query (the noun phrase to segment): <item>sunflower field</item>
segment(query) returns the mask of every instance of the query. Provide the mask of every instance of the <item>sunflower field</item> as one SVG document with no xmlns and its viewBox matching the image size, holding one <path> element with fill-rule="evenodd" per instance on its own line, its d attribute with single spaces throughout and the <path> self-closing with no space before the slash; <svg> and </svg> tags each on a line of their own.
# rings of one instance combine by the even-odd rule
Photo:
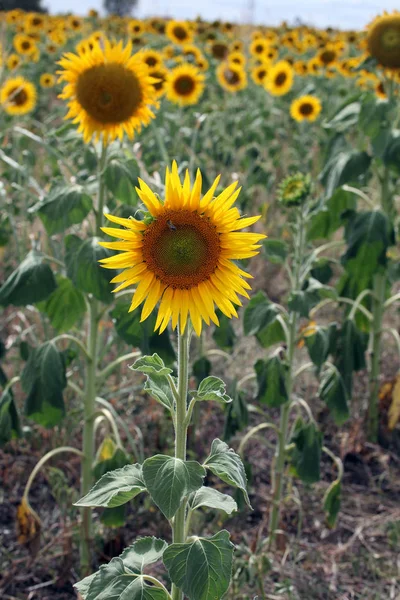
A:
<svg viewBox="0 0 400 600">
<path fill-rule="evenodd" d="M 92 9 L 87 17 L 11 11 L 0 15 L 0 600 L 293 600 L 399 600 L 400 587 L 400 12 L 381 13 L 363 31 L 322 30 L 307 26 L 260 27 L 219 22 L 102 17 Z"/>
</svg>

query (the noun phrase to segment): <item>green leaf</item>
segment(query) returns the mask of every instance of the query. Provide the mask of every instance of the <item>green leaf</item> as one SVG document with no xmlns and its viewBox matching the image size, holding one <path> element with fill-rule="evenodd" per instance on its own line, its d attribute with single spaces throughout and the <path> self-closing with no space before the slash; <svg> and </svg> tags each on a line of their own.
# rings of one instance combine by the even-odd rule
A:
<svg viewBox="0 0 400 600">
<path fill-rule="evenodd" d="M 334 420 L 337 425 L 341 425 L 349 418 L 348 399 L 347 391 L 342 377 L 337 369 L 328 368 L 322 376 L 318 394 L 322 400 L 326 402 L 332 414 Z"/>
<path fill-rule="evenodd" d="M 65 409 L 63 397 L 63 390 L 66 386 L 65 360 L 62 354 L 57 349 L 53 342 L 49 341 L 31 350 L 29 357 L 21 376 L 21 384 L 27 395 L 25 403 L 25 413 L 42 426 L 49 427 L 58 424 L 65 414 Z"/>
<path fill-rule="evenodd" d="M 18 413 L 15 404 L 13 394 L 11 388 L 7 392 L 3 392 L 0 398 L 0 447 L 13 439 L 21 436 L 21 428 Z"/>
<path fill-rule="evenodd" d="M 109 160 L 104 176 L 105 183 L 107 187 L 112 193 L 115 198 L 128 205 L 135 206 L 138 202 L 138 197 L 135 188 L 135 184 L 137 184 L 137 179 L 140 175 L 140 171 L 138 167 L 137 162 L 133 159 L 127 159 L 123 156 L 116 156 Z"/>
<path fill-rule="evenodd" d="M 140 322 L 141 314 L 141 307 L 129 313 L 130 303 L 119 302 L 113 309 L 110 314 L 113 320 L 118 335 L 129 345 L 140 348 L 141 352 L 146 355 L 156 352 L 163 360 L 168 365 L 172 364 L 176 358 L 175 352 L 171 343 L 168 328 L 161 334 L 154 330 L 156 320 L 156 316 L 152 313 L 144 322 Z"/>
<path fill-rule="evenodd" d="M 104 248 L 99 245 L 100 238 L 94 237 L 83 240 L 74 235 L 69 235 L 65 238 L 66 254 L 65 259 L 67 270 L 67 274 L 77 288 L 82 291 L 91 294 L 97 299 L 105 303 L 111 303 L 113 299 L 112 288 L 110 281 L 117 273 L 115 270 L 102 268 L 98 261 L 101 259 L 112 256 L 112 252 Z"/>
<path fill-rule="evenodd" d="M 257 399 L 262 403 L 270 407 L 278 407 L 285 403 L 289 400 L 286 388 L 286 380 L 288 367 L 279 357 L 275 355 L 266 360 L 258 359 L 254 366 L 257 376 L 258 390 Z"/>
<path fill-rule="evenodd" d="M 399 174 L 400 172 L 400 130 L 392 130 L 388 138 L 384 153 L 383 154 L 383 161 L 387 166 L 391 168 Z"/>
<path fill-rule="evenodd" d="M 231 319 L 227 317 L 219 311 L 217 311 L 219 321 L 220 325 L 214 329 L 213 338 L 217 345 L 224 351 L 229 352 L 234 347 L 236 339 L 236 335 L 234 331 L 231 323 Z"/>
<path fill-rule="evenodd" d="M 100 522 L 104 525 L 108 527 L 115 528 L 123 527 L 126 522 L 126 506 L 120 505 L 121 506 L 110 508 L 105 508 L 102 513 L 100 517 Z"/>
<path fill-rule="evenodd" d="M 79 592 L 84 598 L 84 600 L 168 600 L 168 595 L 163 589 L 155 586 L 149 586 L 144 579 L 143 576 L 137 575 L 126 569 L 124 564 L 120 557 L 114 557 L 108 564 L 102 565 L 97 573 L 86 578 L 75 585 Z"/>
<path fill-rule="evenodd" d="M 281 324 L 277 319 L 279 312 L 277 308 L 267 297 L 264 292 L 260 291 L 252 297 L 244 312 L 243 324 L 245 335 L 255 335 L 258 341 L 262 347 L 266 348 L 285 339 L 284 331 Z"/>
<path fill-rule="evenodd" d="M 233 545 L 229 539 L 229 533 L 224 530 L 209 538 L 196 538 L 190 542 L 182 544 L 171 544 L 164 553 L 164 562 L 173 583 L 191 600 L 213 600 L 222 598 L 228 589 L 232 570 Z"/>
<path fill-rule="evenodd" d="M 348 273 L 355 279 L 371 277 L 381 268 L 386 267 L 387 261 L 387 249 L 395 243 L 393 227 L 392 223 L 386 215 L 378 210 L 356 213 L 347 225 L 346 232 L 347 249 L 341 260 Z"/>
<path fill-rule="evenodd" d="M 229 394 L 233 401 L 227 406 L 223 437 L 225 441 L 229 441 L 229 439 L 239 431 L 243 430 L 248 425 L 249 415 L 245 394 L 237 386 L 237 381 L 233 380 L 229 388 Z"/>
<path fill-rule="evenodd" d="M 349 396 L 351 396 L 352 390 L 352 383 L 353 371 L 358 371 L 366 367 L 365 354 L 367 350 L 368 340 L 368 335 L 357 329 L 356 325 L 353 320 L 347 319 L 342 324 L 338 341 L 336 355 L 337 357 L 336 364 L 341 374 Z"/>
<path fill-rule="evenodd" d="M 232 402 L 232 400 L 226 393 L 226 388 L 225 384 L 222 380 L 217 377 L 209 376 L 202 381 L 199 386 L 198 390 L 188 392 L 198 401 L 214 401 L 225 404 Z"/>
<path fill-rule="evenodd" d="M 116 470 L 122 468 L 130 463 L 129 458 L 121 447 L 116 447 L 111 457 L 107 458 L 104 460 L 97 460 L 97 461 L 93 469 L 93 475 L 95 480 L 98 480 L 104 475 L 108 472 Z"/>
<path fill-rule="evenodd" d="M 305 336 L 305 343 L 307 347 L 310 358 L 319 370 L 321 367 L 335 348 L 336 338 L 336 323 L 332 323 L 327 327 L 317 327 L 317 328 L 314 334 Z"/>
<path fill-rule="evenodd" d="M 309 240 L 324 239 L 328 238 L 344 224 L 346 216 L 350 210 L 354 210 L 356 206 L 356 200 L 355 195 L 340 188 L 336 190 L 332 196 L 327 200 L 323 199 L 312 214 L 308 226 L 307 236 Z"/>
<path fill-rule="evenodd" d="M 323 123 L 323 127 L 326 129 L 333 129 L 336 131 L 341 132 L 345 131 L 357 123 L 361 109 L 361 105 L 359 101 L 352 101 L 339 109 L 336 113 L 330 120 Z"/>
<path fill-rule="evenodd" d="M 318 281 L 323 284 L 327 284 L 331 279 L 333 274 L 333 270 L 331 266 L 330 267 L 332 261 L 328 259 L 324 258 L 320 258 L 315 262 L 313 267 L 310 272 L 311 276 Z"/>
<path fill-rule="evenodd" d="M 86 311 L 86 303 L 83 295 L 73 284 L 69 279 L 57 275 L 57 287 L 47 300 L 43 308 L 43 312 L 45 312 L 49 318 L 52 326 L 59 332 L 65 332 L 70 330 L 84 315 Z"/>
<path fill-rule="evenodd" d="M 364 175 L 368 171 L 371 161 L 371 157 L 364 151 L 360 152 L 352 150 L 350 151 L 342 151 L 332 157 L 326 165 L 320 176 L 321 181 L 325 186 L 325 194 L 327 198 L 331 197 L 336 189 L 345 183 L 354 182 L 358 182 L 360 177 Z"/>
<path fill-rule="evenodd" d="M 222 493 L 210 487 L 203 487 L 194 493 L 189 502 L 190 508 L 193 510 L 197 509 L 203 506 L 223 511 L 229 515 L 236 511 L 237 511 L 237 505 L 234 499 L 230 496 Z"/>
<path fill-rule="evenodd" d="M 283 264 L 288 255 L 289 250 L 287 245 L 283 240 L 273 239 L 268 238 L 263 241 L 263 245 L 264 251 L 268 261 L 274 264 Z"/>
<path fill-rule="evenodd" d="M 164 552 L 168 545 L 164 540 L 154 537 L 144 537 L 137 540 L 131 545 L 124 550 L 120 557 L 126 567 L 136 573 L 142 574 L 145 567 L 156 562 L 161 559 Z"/>
<path fill-rule="evenodd" d="M 141 372 L 147 375 L 147 376 L 144 388 L 153 398 L 169 410 L 171 410 L 174 405 L 174 401 L 168 377 L 172 372 L 171 368 L 165 367 L 163 360 L 156 354 L 151 355 L 153 356 L 144 356 L 138 359 L 130 368 L 133 370 Z"/>
<path fill-rule="evenodd" d="M 204 468 L 197 461 L 185 461 L 168 456 L 162 455 L 156 455 L 144 461 L 143 468 L 143 477 L 147 488 L 153 500 L 167 519 L 171 519 L 175 514 L 179 508 L 184 498 L 201 487 L 206 473 Z"/>
<path fill-rule="evenodd" d="M 335 289 L 329 286 L 324 285 L 314 278 L 310 277 L 308 280 L 304 289 L 300 291 L 292 292 L 289 297 L 288 304 L 289 310 L 296 312 L 303 317 L 308 318 L 310 310 L 324 298 L 329 298 L 336 299 L 337 293 Z"/>
<path fill-rule="evenodd" d="M 363 101 L 361 108 L 359 120 L 359 126 L 365 134 L 371 138 L 375 138 L 382 130 L 387 119 L 390 107 L 389 101 L 378 98 L 372 94 Z"/>
<path fill-rule="evenodd" d="M 72 225 L 81 223 L 92 209 L 92 201 L 89 195 L 84 192 L 82 186 L 75 185 L 70 187 L 59 187 L 52 189 L 46 199 L 35 204 L 30 210 L 30 212 L 37 212 L 42 220 L 48 234 L 51 235 L 62 232 Z"/>
<path fill-rule="evenodd" d="M 142 468 L 138 463 L 133 465 L 128 465 L 122 468 L 108 472 L 98 481 L 86 495 L 75 503 L 76 506 L 99 507 L 116 507 L 126 503 L 147 489 L 143 479 Z"/>
<path fill-rule="evenodd" d="M 290 458 L 291 466 L 295 474 L 303 481 L 307 483 L 314 483 L 320 480 L 320 464 L 322 444 L 322 434 L 313 422 L 305 423 L 300 417 L 296 422 L 293 434 L 290 440 L 295 446 L 290 452 Z"/>
<path fill-rule="evenodd" d="M 195 378 L 198 386 L 201 382 L 201 381 L 210 375 L 212 366 L 210 361 L 204 356 L 202 356 L 194 362 L 192 368 L 192 372 Z"/>
<path fill-rule="evenodd" d="M 326 520 L 328 527 L 333 528 L 336 523 L 338 514 L 340 510 L 341 502 L 341 483 L 339 480 L 335 480 L 329 487 L 326 492 L 324 496 L 323 503 L 323 508 L 326 514 Z"/>
<path fill-rule="evenodd" d="M 11 274 L 0 288 L 0 304 L 4 306 L 11 304 L 18 306 L 23 306 L 36 303 L 46 299 L 57 287 L 56 281 L 53 273 L 50 267 L 47 263 L 43 262 L 44 258 L 43 254 L 35 250 L 31 250 L 22 262 Z"/>
<path fill-rule="evenodd" d="M 212 443 L 211 450 L 209 455 L 204 463 L 205 467 L 227 484 L 238 488 L 242 491 L 248 506 L 251 507 L 247 491 L 247 478 L 243 464 L 239 455 L 234 452 L 226 443 L 216 438 Z"/>
</svg>

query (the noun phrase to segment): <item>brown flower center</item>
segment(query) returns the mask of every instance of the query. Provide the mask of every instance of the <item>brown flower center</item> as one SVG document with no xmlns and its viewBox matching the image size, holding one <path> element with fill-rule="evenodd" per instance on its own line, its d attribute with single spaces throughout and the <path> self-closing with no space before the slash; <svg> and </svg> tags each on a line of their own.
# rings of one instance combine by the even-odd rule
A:
<svg viewBox="0 0 400 600">
<path fill-rule="evenodd" d="M 26 91 L 23 89 L 17 88 L 12 88 L 10 91 L 9 98 L 10 102 L 15 106 L 24 106 L 28 99 L 28 95 Z"/>
<path fill-rule="evenodd" d="M 313 112 L 313 106 L 312 104 L 308 102 L 305 102 L 300 105 L 299 110 L 300 114 L 304 116 L 310 116 Z"/>
<path fill-rule="evenodd" d="M 240 77 L 238 73 L 237 72 L 229 68 L 224 70 L 224 77 L 228 84 L 235 86 L 239 83 L 240 83 Z"/>
<path fill-rule="evenodd" d="M 180 75 L 174 82 L 174 88 L 177 94 L 183 96 L 187 96 L 191 94 L 194 90 L 196 85 L 194 79 L 189 75 Z"/>
<path fill-rule="evenodd" d="M 175 26 L 173 30 L 174 35 L 178 40 L 182 41 L 188 38 L 189 37 L 188 34 L 187 30 L 183 27 L 181 26 Z"/>
<path fill-rule="evenodd" d="M 279 72 L 275 79 L 275 83 L 277 86 L 281 86 L 286 82 L 287 78 L 287 74 L 284 72 Z"/>
<path fill-rule="evenodd" d="M 208 279 L 217 267 L 220 251 L 219 235 L 210 220 L 193 212 L 182 210 L 168 210 L 150 224 L 144 234 L 142 251 L 144 260 L 149 270 L 151 270 L 163 284 L 180 289 L 189 289 Z"/>
<path fill-rule="evenodd" d="M 213 57 L 219 60 L 222 60 L 227 56 L 228 52 L 228 48 L 225 44 L 219 43 L 214 43 L 211 48 Z"/>
</svg>

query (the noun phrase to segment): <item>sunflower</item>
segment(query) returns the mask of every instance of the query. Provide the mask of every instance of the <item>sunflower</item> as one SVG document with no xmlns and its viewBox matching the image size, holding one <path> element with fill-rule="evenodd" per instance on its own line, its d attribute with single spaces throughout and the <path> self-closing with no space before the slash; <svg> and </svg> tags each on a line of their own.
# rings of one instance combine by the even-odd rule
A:
<svg viewBox="0 0 400 600">
<path fill-rule="evenodd" d="M 130 19 L 127 25 L 127 31 L 129 35 L 135 36 L 139 36 L 143 34 L 145 32 L 146 28 L 145 24 L 141 21 L 136 19 Z"/>
<path fill-rule="evenodd" d="M 10 79 L 4 83 L 0 90 L 0 103 L 7 114 L 15 116 L 16 115 L 23 115 L 29 113 L 35 108 L 36 102 L 36 89 L 34 84 L 19 76 Z"/>
<path fill-rule="evenodd" d="M 182 52 L 186 59 L 191 59 L 195 61 L 196 63 L 204 58 L 202 52 L 196 45 L 192 44 L 185 44 L 182 48 Z"/>
<path fill-rule="evenodd" d="M 251 277 L 232 261 L 251 257 L 258 254 L 260 246 L 258 242 L 266 236 L 259 234 L 238 232 L 258 221 L 259 217 L 241 218 L 238 209 L 232 206 L 239 195 L 240 189 L 236 190 L 237 182 L 232 184 L 216 197 L 215 193 L 220 177 L 216 178 L 208 192 L 201 198 L 202 177 L 198 169 L 193 188 L 187 171 L 182 185 L 175 161 L 172 166 L 172 174 L 167 168 L 164 201 L 160 200 L 144 182 L 139 179 L 138 195 L 149 211 L 149 218 L 143 221 L 106 215 L 110 221 L 122 225 L 125 229 L 103 227 L 104 233 L 122 240 L 117 242 L 101 242 L 102 247 L 124 252 L 101 260 L 103 267 L 124 270 L 111 281 L 120 284 L 113 292 L 137 284 L 129 311 L 133 311 L 144 302 L 141 314 L 141 321 L 146 319 L 160 301 L 155 327 L 162 334 L 171 319 L 174 330 L 178 323 L 183 334 L 189 318 L 196 333 L 200 336 L 203 320 L 208 326 L 211 321 L 219 325 L 215 310 L 215 305 L 229 318 L 238 316 L 234 305 L 242 305 L 237 294 L 247 297 L 250 286 L 244 279 Z"/>
<path fill-rule="evenodd" d="M 180 45 L 192 42 L 193 35 L 191 29 L 188 24 L 184 21 L 180 21 L 170 20 L 166 25 L 165 32 L 168 38 L 173 42 Z"/>
<path fill-rule="evenodd" d="M 204 88 L 204 76 L 197 67 L 189 63 L 183 63 L 177 66 L 168 73 L 165 86 L 166 97 L 172 102 L 182 105 L 191 105 L 196 104 L 203 92 Z"/>
<path fill-rule="evenodd" d="M 335 47 L 331 46 L 326 46 L 321 49 L 317 54 L 317 58 L 319 61 L 321 66 L 325 66 L 325 67 L 333 65 L 337 61 L 339 53 Z"/>
<path fill-rule="evenodd" d="M 84 25 L 84 23 L 82 19 L 78 17 L 74 16 L 72 16 L 68 19 L 67 23 L 67 27 L 72 30 L 76 32 L 77 32 L 81 31 Z"/>
<path fill-rule="evenodd" d="M 40 86 L 43 88 L 53 88 L 56 82 L 56 79 L 54 75 L 50 73 L 43 73 L 40 77 Z"/>
<path fill-rule="evenodd" d="M 26 56 L 32 55 L 37 49 L 35 42 L 32 38 L 24 34 L 17 34 L 14 36 L 13 43 L 14 47 L 17 53 Z"/>
<path fill-rule="evenodd" d="M 266 64 L 260 64 L 253 68 L 251 72 L 251 76 L 255 84 L 259 85 L 263 85 L 265 81 L 265 79 L 268 73 L 268 68 Z"/>
<path fill-rule="evenodd" d="M 233 64 L 223 63 L 218 67 L 216 72 L 218 81 L 221 86 L 227 91 L 232 92 L 236 92 L 245 89 L 247 85 L 247 79 L 246 72 L 240 66 Z"/>
<path fill-rule="evenodd" d="M 270 48 L 270 44 L 267 40 L 263 39 L 259 38 L 261 39 L 255 38 L 250 45 L 249 49 L 250 53 L 252 56 L 260 58 L 264 57 Z"/>
<path fill-rule="evenodd" d="M 131 56 L 132 45 L 128 43 L 124 48 L 121 41 L 112 48 L 109 40 L 105 40 L 104 46 L 99 45 L 86 55 L 67 53 L 59 63 L 64 70 L 60 72 L 60 81 L 66 82 L 61 98 L 68 100 L 69 112 L 64 119 L 74 119 L 74 123 L 79 123 L 79 131 L 83 132 L 84 142 L 89 142 L 94 134 L 97 141 L 103 135 L 104 142 L 112 141 L 118 136 L 121 140 L 125 132 L 131 139 L 136 130 L 140 130 L 142 125 L 147 125 L 154 116 L 150 106 L 158 106 L 152 79 L 149 75 L 148 68 L 141 60 L 138 54 Z"/>
<path fill-rule="evenodd" d="M 242 41 L 238 40 L 236 40 L 232 43 L 231 47 L 231 51 L 234 52 L 243 52 L 244 45 Z"/>
<path fill-rule="evenodd" d="M 7 11 L 5 14 L 5 19 L 7 24 L 16 24 L 22 18 L 25 13 L 20 9 L 15 9 L 13 10 Z"/>
<path fill-rule="evenodd" d="M 269 71 L 265 81 L 265 88 L 274 96 L 281 96 L 287 94 L 291 89 L 293 84 L 294 76 L 293 68 L 289 64 L 287 61 L 280 61 L 269 69 Z"/>
<path fill-rule="evenodd" d="M 24 28 L 27 33 L 34 33 L 39 32 L 43 30 L 45 25 L 45 20 L 44 16 L 38 13 L 33 12 L 27 14 L 24 24 Z"/>
<path fill-rule="evenodd" d="M 204 72 L 208 71 L 209 67 L 209 63 L 206 58 L 202 57 L 202 58 L 196 61 L 196 65 L 199 69 L 199 70 Z"/>
<path fill-rule="evenodd" d="M 381 66 L 395 69 L 400 68 L 400 12 L 395 11 L 393 14 L 384 13 L 384 14 L 376 17 L 372 23 L 368 26 L 367 43 L 368 50 L 372 57 L 374 57 Z"/>
<path fill-rule="evenodd" d="M 309 175 L 305 175 L 300 172 L 298 172 L 293 175 L 286 177 L 279 185 L 277 191 L 277 197 L 279 202 L 289 207 L 301 205 L 308 196 L 311 189 L 311 179 Z"/>
<path fill-rule="evenodd" d="M 165 91 L 165 83 L 168 74 L 168 70 L 164 66 L 160 66 L 150 70 L 150 75 L 154 80 L 153 85 L 155 92 L 156 97 L 159 98 L 164 95 Z"/>
<path fill-rule="evenodd" d="M 375 89 L 375 93 L 377 97 L 383 100 L 385 100 L 387 99 L 387 95 L 385 89 L 383 81 L 380 81 L 376 84 Z"/>
<path fill-rule="evenodd" d="M 303 76 L 308 74 L 308 66 L 306 61 L 302 60 L 299 60 L 294 62 L 293 67 L 296 74 Z"/>
<path fill-rule="evenodd" d="M 21 60 L 20 56 L 14 53 L 11 53 L 7 58 L 6 63 L 7 67 L 9 70 L 13 70 L 17 68 L 21 62 Z"/>
<path fill-rule="evenodd" d="M 163 66 L 163 59 L 161 54 L 155 50 L 150 49 L 146 49 L 141 51 L 138 55 L 143 62 L 146 63 L 149 69 L 153 69 Z"/>
<path fill-rule="evenodd" d="M 305 95 L 296 99 L 291 103 L 290 110 L 291 117 L 295 120 L 299 122 L 304 121 L 315 121 L 319 115 L 322 109 L 321 101 L 317 97 L 310 95 Z"/>
<path fill-rule="evenodd" d="M 228 63 L 232 63 L 240 66 L 244 68 L 246 64 L 246 59 L 245 55 L 241 52 L 236 51 L 234 52 L 230 52 L 227 57 L 227 61 Z"/>
</svg>

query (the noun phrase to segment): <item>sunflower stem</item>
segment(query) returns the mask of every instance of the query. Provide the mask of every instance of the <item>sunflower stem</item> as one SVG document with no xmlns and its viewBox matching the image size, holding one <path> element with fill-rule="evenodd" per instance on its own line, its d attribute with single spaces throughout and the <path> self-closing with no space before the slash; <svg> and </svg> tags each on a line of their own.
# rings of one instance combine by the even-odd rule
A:
<svg viewBox="0 0 400 600">
<path fill-rule="evenodd" d="M 187 433 L 188 424 L 186 419 L 187 415 L 187 399 L 188 387 L 189 365 L 189 345 L 190 339 L 189 324 L 187 324 L 184 332 L 179 331 L 178 336 L 178 396 L 176 402 L 175 435 L 175 458 L 186 461 Z M 175 515 L 173 522 L 173 543 L 185 543 L 186 502 L 183 502 Z M 175 584 L 173 584 L 171 594 L 173 600 L 183 600 L 183 594 Z"/>
<path fill-rule="evenodd" d="M 90 295 L 88 299 L 89 315 L 89 321 L 87 347 L 87 354 L 86 383 L 84 401 L 83 451 L 81 479 L 81 495 L 86 496 L 93 484 L 92 466 L 95 449 L 94 420 L 96 396 L 96 380 L 98 357 L 98 335 L 99 313 L 99 301 Z M 86 507 L 82 509 L 80 539 L 80 554 L 81 574 L 86 577 L 91 571 L 92 523 L 92 509 Z M 95 227 L 95 233 L 97 234 L 102 224 L 103 218 L 103 208 L 105 196 L 104 171 L 107 155 L 107 148 L 103 141 L 98 166 L 98 190 Z"/>
</svg>

